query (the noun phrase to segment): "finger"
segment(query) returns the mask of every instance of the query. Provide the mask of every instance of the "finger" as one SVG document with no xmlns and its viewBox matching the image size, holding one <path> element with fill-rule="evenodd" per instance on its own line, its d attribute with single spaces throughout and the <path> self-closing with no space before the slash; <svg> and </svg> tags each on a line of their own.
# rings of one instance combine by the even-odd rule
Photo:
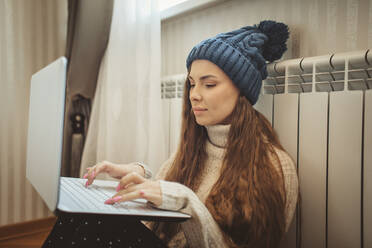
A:
<svg viewBox="0 0 372 248">
<path fill-rule="evenodd" d="M 92 184 L 93 181 L 95 177 L 95 167 L 92 167 L 87 174 L 84 175 L 84 178 L 89 179 L 86 182 L 85 186 L 87 187 L 88 185 Z"/>
<path fill-rule="evenodd" d="M 162 203 L 162 199 L 161 195 L 160 195 L 152 190 L 140 190 L 140 194 L 141 198 L 145 199 L 149 202 L 150 202 L 156 206 L 160 206 Z"/>
<path fill-rule="evenodd" d="M 101 173 L 106 172 L 107 172 L 108 165 L 105 163 L 103 162 L 101 163 L 96 166 L 95 165 L 93 179 L 98 175 Z"/>
<path fill-rule="evenodd" d="M 83 175 L 83 176 L 84 179 L 88 179 L 85 184 L 85 188 L 86 187 L 93 182 L 89 181 L 91 177 L 93 172 L 94 172 L 94 166 L 92 167 L 85 168 L 89 171 L 87 173 Z"/>
<path fill-rule="evenodd" d="M 105 204 L 110 204 L 119 203 L 121 202 L 133 200 L 141 198 L 140 191 L 141 190 L 138 190 L 131 192 L 127 194 L 122 195 L 118 195 L 105 201 Z"/>
<path fill-rule="evenodd" d="M 137 190 L 139 190 L 143 188 L 143 184 L 135 184 L 134 183 L 127 185 L 128 186 L 124 189 L 120 189 L 116 194 L 111 197 L 112 198 L 114 198 L 118 196 L 128 194 Z M 120 185 L 119 183 L 118 188 Z"/>
<path fill-rule="evenodd" d="M 117 188 L 117 191 L 121 189 L 125 189 L 126 188 L 131 184 L 140 184 L 146 182 L 147 179 L 146 179 L 140 175 L 136 172 L 132 172 L 128 174 L 121 179 Z"/>
<path fill-rule="evenodd" d="M 87 171 L 83 176 L 83 177 L 85 180 L 88 176 L 88 174 L 92 167 L 88 167 L 84 170 L 88 170 Z"/>
<path fill-rule="evenodd" d="M 138 199 L 144 199 L 156 206 L 160 206 L 162 204 L 162 200 L 160 195 L 152 192 L 151 190 L 138 190 L 125 194 L 119 194 L 105 201 L 105 204 L 111 204 Z"/>
<path fill-rule="evenodd" d="M 105 171 L 107 166 L 107 165 L 103 163 L 99 163 L 91 168 L 85 177 L 86 178 L 88 179 L 85 185 L 86 187 L 91 184 L 92 184 L 97 175 Z"/>
<path fill-rule="evenodd" d="M 162 195 L 161 190 L 157 187 L 157 182 L 150 181 L 146 181 L 145 183 L 128 186 L 127 188 L 120 191 L 111 198 L 110 198 L 109 202 L 113 202 L 117 201 L 114 199 L 120 199 L 116 197 L 118 197 L 122 196 L 129 195 L 133 192 L 139 192 L 139 198 L 143 198 L 157 206 L 160 206 L 162 203 Z"/>
</svg>

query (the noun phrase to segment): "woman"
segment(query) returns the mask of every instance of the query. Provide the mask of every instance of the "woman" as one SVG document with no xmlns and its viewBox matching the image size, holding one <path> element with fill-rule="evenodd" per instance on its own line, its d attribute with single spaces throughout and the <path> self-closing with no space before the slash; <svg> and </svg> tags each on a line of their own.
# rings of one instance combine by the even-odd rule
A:
<svg viewBox="0 0 372 248">
<path fill-rule="evenodd" d="M 295 210 L 298 196 L 298 184 L 295 166 L 291 158 L 281 145 L 275 132 L 266 118 L 251 106 L 256 103 L 263 80 L 267 76 L 265 60 L 272 61 L 280 58 L 286 47 L 285 43 L 289 35 L 287 26 L 273 21 L 263 21 L 258 26 L 246 27 L 205 40 L 193 48 L 186 61 L 188 72 L 185 88 L 183 107 L 181 139 L 177 152 L 162 165 L 155 180 L 148 179 L 150 173 L 145 165 L 138 163 L 120 165 L 104 162 L 87 169 L 87 186 L 92 183 L 97 175 L 104 172 L 116 178 L 121 178 L 116 194 L 104 203 L 109 204 L 141 198 L 147 199 L 155 208 L 180 211 L 193 216 L 190 220 L 178 224 L 160 223 L 152 223 L 148 226 L 170 247 L 277 247 L 288 228 Z"/>
</svg>

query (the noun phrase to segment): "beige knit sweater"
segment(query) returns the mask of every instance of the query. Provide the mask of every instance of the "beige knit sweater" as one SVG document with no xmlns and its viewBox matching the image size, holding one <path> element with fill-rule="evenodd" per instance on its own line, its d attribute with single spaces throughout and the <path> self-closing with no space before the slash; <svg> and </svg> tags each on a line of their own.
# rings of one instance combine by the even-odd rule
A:
<svg viewBox="0 0 372 248">
<path fill-rule="evenodd" d="M 191 219 L 181 223 L 181 230 L 168 244 L 169 247 L 227 247 L 224 242 L 221 230 L 204 204 L 212 187 L 219 177 L 229 130 L 230 125 L 216 125 L 207 127 L 208 135 L 209 139 L 206 145 L 206 149 L 208 156 L 206 163 L 206 167 L 202 174 L 203 179 L 198 189 L 194 192 L 182 184 L 171 182 L 161 180 L 164 178 L 174 159 L 175 153 L 162 165 L 155 179 L 160 179 L 160 183 L 162 192 L 162 205 L 157 208 L 179 211 L 191 215 Z M 283 171 L 284 176 L 287 202 L 286 207 L 286 230 L 287 230 L 294 214 L 296 206 L 298 194 L 298 179 L 295 165 L 287 153 L 278 149 L 275 149 L 278 155 Z"/>
</svg>

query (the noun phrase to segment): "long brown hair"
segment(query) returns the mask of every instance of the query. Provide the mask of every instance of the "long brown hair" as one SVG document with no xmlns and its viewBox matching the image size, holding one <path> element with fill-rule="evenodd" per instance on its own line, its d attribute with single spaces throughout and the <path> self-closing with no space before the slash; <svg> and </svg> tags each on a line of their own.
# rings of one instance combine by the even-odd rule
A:
<svg viewBox="0 0 372 248">
<path fill-rule="evenodd" d="M 273 164 L 281 164 L 273 147 L 283 150 L 278 138 L 270 123 L 264 116 L 254 109 L 244 96 L 240 96 L 237 101 L 236 106 L 231 115 L 231 125 L 228 136 L 226 151 L 218 180 L 212 188 L 206 200 L 206 206 L 223 232 L 225 240 L 230 247 L 277 247 L 285 231 L 285 194 L 283 175 L 280 165 L 279 171 Z M 207 156 L 205 146 L 208 134 L 205 128 L 197 124 L 189 100 L 190 82 L 186 79 L 183 103 L 182 124 L 180 142 L 175 159 L 164 180 L 179 182 L 195 191 L 200 183 L 200 175 L 204 168 Z M 160 231 L 169 236 L 175 235 L 175 228 L 167 228 L 163 225 Z"/>
</svg>

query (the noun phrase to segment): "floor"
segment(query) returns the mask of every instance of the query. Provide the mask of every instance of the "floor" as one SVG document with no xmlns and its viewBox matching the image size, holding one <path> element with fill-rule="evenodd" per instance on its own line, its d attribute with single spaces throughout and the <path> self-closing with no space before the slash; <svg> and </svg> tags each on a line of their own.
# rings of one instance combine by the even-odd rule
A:
<svg viewBox="0 0 372 248">
<path fill-rule="evenodd" d="M 12 227 L 5 230 L 3 228 L 3 234 L 0 238 L 0 248 L 40 248 L 46 238 L 51 230 L 55 222 L 55 218 L 51 219 L 49 217 L 48 221 L 44 221 L 43 223 L 34 223 L 34 226 L 32 226 L 28 223 L 24 225 L 20 224 L 15 225 Z M 8 236 L 4 235 L 4 232 L 8 232 Z"/>
<path fill-rule="evenodd" d="M 0 241 L 0 247 L 3 248 L 30 248 L 40 248 L 49 233 L 49 231 L 44 231 L 44 232 L 33 234 L 28 235 L 20 237 L 8 239 L 9 240 Z"/>
</svg>

